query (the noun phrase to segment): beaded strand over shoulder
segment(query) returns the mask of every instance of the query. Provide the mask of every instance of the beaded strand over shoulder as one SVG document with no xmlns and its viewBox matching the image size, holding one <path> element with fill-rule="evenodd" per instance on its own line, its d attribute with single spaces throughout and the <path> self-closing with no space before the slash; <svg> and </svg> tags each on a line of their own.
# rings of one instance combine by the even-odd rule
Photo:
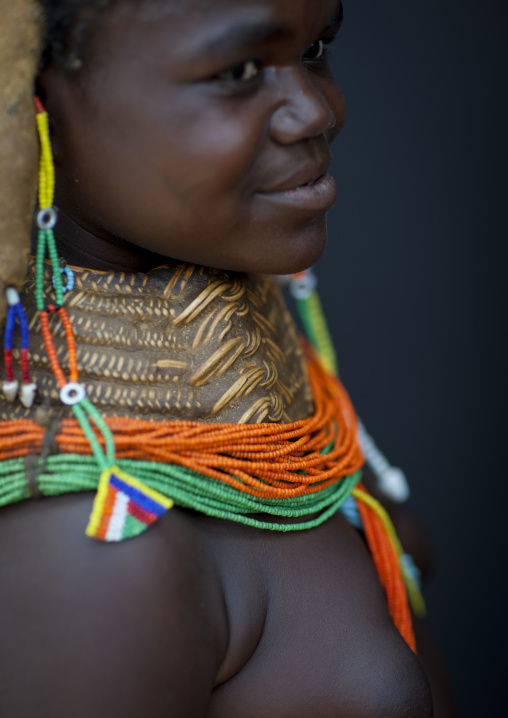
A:
<svg viewBox="0 0 508 718">
<path fill-rule="evenodd" d="M 292 286 L 311 344 L 305 345 L 309 378 L 316 406 L 312 417 L 290 423 L 237 424 L 188 421 L 144 421 L 128 417 L 103 416 L 89 399 L 79 377 L 76 343 L 71 320 L 64 307 L 65 293 L 73 291 L 73 272 L 67 268 L 62 275 L 53 232 L 57 217 L 54 206 L 54 176 L 47 116 L 39 100 L 35 99 L 41 150 L 36 275 L 36 303 L 48 359 L 58 385 L 60 400 L 74 413 L 74 419 L 63 419 L 56 434 L 57 454 L 45 451 L 46 431 L 35 419 L 18 419 L 0 423 L 0 506 L 29 498 L 31 483 L 27 478 L 27 459 L 36 456 L 38 492 L 50 496 L 72 491 L 97 490 L 86 534 L 99 540 L 116 541 L 135 536 L 145 530 L 175 505 L 195 509 L 209 515 L 271 530 L 284 531 L 306 530 L 325 522 L 352 496 L 356 499 L 367 539 L 394 622 L 412 649 L 416 650 L 404 580 L 414 607 L 422 610 L 422 602 L 403 557 L 403 552 L 386 512 L 360 485 L 362 460 L 355 413 L 346 392 L 335 375 L 336 360 L 311 273 L 305 273 L 292 278 Z M 53 342 L 51 315 L 60 318 L 67 341 L 68 380 Z M 46 303 L 44 283 L 46 253 L 52 265 L 54 301 Z M 5 332 L 10 343 L 13 335 L 12 317 Z M 26 357 L 23 353 L 23 383 L 28 381 Z M 12 373 L 12 355 L 6 354 L 6 368 Z M 270 514 L 274 521 L 260 521 L 258 514 Z M 299 519 L 292 524 L 282 520 L 289 517 Z M 27 335 L 22 334 L 23 350 L 27 345 Z M 23 333 L 25 326 L 18 312 Z"/>
</svg>

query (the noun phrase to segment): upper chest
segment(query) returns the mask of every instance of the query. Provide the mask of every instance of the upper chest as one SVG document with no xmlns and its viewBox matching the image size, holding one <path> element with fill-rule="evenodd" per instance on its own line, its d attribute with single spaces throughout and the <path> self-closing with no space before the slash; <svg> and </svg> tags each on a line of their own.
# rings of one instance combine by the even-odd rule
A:
<svg viewBox="0 0 508 718">
<path fill-rule="evenodd" d="M 432 712 L 428 686 L 417 660 L 400 636 L 387 611 L 386 603 L 371 561 L 362 539 L 338 516 L 324 526 L 310 532 L 282 534 L 268 533 L 228 544 L 239 548 L 236 552 L 227 549 L 218 541 L 230 630 L 228 652 L 206 718 L 252 717 L 275 718 L 329 718 L 397 717 L 427 718 Z"/>
</svg>

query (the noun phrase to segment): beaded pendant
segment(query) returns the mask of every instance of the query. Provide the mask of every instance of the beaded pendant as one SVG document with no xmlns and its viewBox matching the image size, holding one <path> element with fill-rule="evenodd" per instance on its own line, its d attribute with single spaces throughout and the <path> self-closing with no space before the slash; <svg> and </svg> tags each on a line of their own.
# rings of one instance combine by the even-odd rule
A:
<svg viewBox="0 0 508 718">
<path fill-rule="evenodd" d="M 121 470 L 117 466 L 102 472 L 89 523 L 86 532 L 89 537 L 109 542 L 116 542 L 136 536 L 142 533 L 173 506 L 174 502 Z"/>
</svg>

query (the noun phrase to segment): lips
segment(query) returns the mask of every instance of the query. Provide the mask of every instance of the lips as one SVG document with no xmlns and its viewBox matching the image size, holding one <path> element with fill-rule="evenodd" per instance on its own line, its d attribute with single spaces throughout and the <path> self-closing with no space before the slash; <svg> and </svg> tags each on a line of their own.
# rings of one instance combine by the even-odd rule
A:
<svg viewBox="0 0 508 718">
<path fill-rule="evenodd" d="M 318 183 L 326 174 L 330 164 L 330 159 L 328 158 L 316 165 L 300 168 L 296 171 L 287 177 L 267 188 L 259 191 L 260 194 L 273 194 L 279 192 L 284 192 L 293 190 L 302 187 L 311 187 Z"/>
<path fill-rule="evenodd" d="M 329 173 L 325 172 L 309 182 L 295 186 L 293 182 L 302 180 L 294 178 L 289 189 L 279 189 L 267 192 L 260 192 L 256 194 L 263 207 L 269 208 L 269 212 L 280 211 L 286 215 L 290 211 L 292 217 L 303 216 L 307 217 L 327 212 L 335 202 L 337 195 L 337 190 L 335 180 Z"/>
</svg>

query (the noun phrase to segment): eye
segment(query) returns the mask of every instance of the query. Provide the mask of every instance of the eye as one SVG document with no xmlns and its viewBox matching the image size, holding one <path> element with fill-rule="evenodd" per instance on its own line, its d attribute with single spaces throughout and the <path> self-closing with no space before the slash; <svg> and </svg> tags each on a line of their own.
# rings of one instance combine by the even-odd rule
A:
<svg viewBox="0 0 508 718">
<path fill-rule="evenodd" d="M 309 45 L 304 54 L 303 58 L 306 60 L 314 61 L 322 58 L 325 52 L 324 41 L 321 39 L 316 41 Z"/>
<path fill-rule="evenodd" d="M 224 81 L 247 82 L 258 76 L 260 72 L 259 64 L 253 60 L 248 60 L 218 74 L 217 78 Z"/>
</svg>

